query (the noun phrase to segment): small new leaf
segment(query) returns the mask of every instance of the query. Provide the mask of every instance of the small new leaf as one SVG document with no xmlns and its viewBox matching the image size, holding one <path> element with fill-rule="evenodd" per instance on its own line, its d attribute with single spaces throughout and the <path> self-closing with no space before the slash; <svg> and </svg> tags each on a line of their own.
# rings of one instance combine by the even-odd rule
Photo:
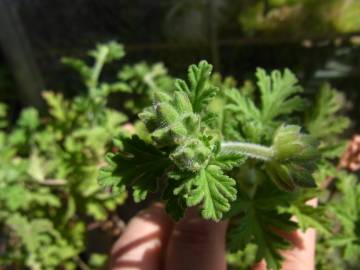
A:
<svg viewBox="0 0 360 270">
<path fill-rule="evenodd" d="M 218 88 L 211 84 L 210 79 L 211 74 L 212 70 L 212 65 L 211 65 L 205 61 L 200 61 L 198 65 L 191 65 L 188 70 L 188 76 L 189 84 L 182 80 L 178 79 L 175 83 L 177 89 L 184 92 L 189 96 L 193 109 L 194 113 L 199 113 L 203 111 L 215 95 L 217 94 Z"/>
</svg>

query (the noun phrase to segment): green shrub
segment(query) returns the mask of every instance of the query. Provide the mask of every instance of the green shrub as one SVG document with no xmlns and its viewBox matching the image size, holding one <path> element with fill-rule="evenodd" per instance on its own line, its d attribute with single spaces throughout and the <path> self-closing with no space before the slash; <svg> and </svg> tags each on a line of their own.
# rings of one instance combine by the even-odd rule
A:
<svg viewBox="0 0 360 270">
<path fill-rule="evenodd" d="M 8 125 L 5 105 L 0 105 L 0 246 L 0 265 L 4 265 L 12 269 L 74 269 L 81 265 L 98 266 L 105 263 L 106 254 L 91 253 L 87 248 L 87 236 L 92 225 L 112 220 L 117 206 L 123 203 L 126 197 L 125 191 L 121 190 L 115 195 L 97 185 L 98 168 L 104 163 L 104 155 L 110 148 L 112 139 L 115 135 L 127 133 L 122 127 L 128 117 L 124 114 L 108 107 L 107 102 L 109 95 L 114 92 L 125 92 L 137 95 L 150 95 L 153 88 L 167 80 L 167 72 L 161 64 L 149 65 L 143 62 L 138 64 L 124 66 L 112 84 L 100 80 L 104 66 L 122 58 L 125 54 L 122 46 L 114 42 L 98 45 L 89 55 L 93 61 L 89 65 L 81 59 L 64 58 L 64 62 L 77 70 L 82 77 L 86 90 L 83 94 L 67 101 L 60 93 L 44 92 L 43 96 L 48 106 L 48 112 L 43 118 L 35 108 L 24 109 L 14 125 Z M 141 103 L 136 99 L 136 103 L 126 104 L 130 112 L 136 112 Z"/>
</svg>

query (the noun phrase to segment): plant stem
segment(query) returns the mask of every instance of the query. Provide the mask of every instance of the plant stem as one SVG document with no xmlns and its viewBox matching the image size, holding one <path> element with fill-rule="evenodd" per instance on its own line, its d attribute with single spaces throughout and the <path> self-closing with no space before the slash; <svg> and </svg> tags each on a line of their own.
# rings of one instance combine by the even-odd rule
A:
<svg viewBox="0 0 360 270">
<path fill-rule="evenodd" d="M 269 161 L 273 159 L 275 155 L 274 149 L 271 147 L 256 144 L 243 142 L 223 142 L 221 145 L 222 152 L 223 151 L 237 152 L 249 157 L 262 160 L 265 161 Z"/>
<path fill-rule="evenodd" d="M 96 61 L 94 67 L 92 68 L 92 72 L 89 84 L 90 88 L 94 88 L 97 86 L 100 74 L 102 70 L 105 63 L 106 58 L 109 52 L 108 48 L 104 47 L 102 49 L 101 47 L 100 53 L 96 59 Z"/>
</svg>

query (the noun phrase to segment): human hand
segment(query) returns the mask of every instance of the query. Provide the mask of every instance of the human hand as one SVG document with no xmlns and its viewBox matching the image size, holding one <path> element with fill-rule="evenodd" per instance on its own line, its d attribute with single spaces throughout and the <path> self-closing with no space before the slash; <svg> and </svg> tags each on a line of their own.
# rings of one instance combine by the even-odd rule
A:
<svg viewBox="0 0 360 270">
<path fill-rule="evenodd" d="M 173 223 L 171 219 L 166 214 L 161 204 L 156 204 L 141 212 L 131 220 L 120 239 L 116 242 L 111 253 L 110 266 L 110 270 L 195 270 L 226 270 L 225 251 L 225 237 L 227 226 L 227 221 L 217 222 L 209 221 L 205 220 L 198 216 L 196 209 L 192 208 L 187 211 L 184 218 L 177 223 Z M 291 241 L 294 245 L 293 249 L 283 252 L 285 259 L 283 266 L 283 270 L 314 270 L 315 231 L 310 229 L 304 233 L 297 231 L 290 233 L 279 232 L 279 234 Z M 265 270 L 267 265 L 263 261 L 254 266 L 253 270 Z"/>
</svg>

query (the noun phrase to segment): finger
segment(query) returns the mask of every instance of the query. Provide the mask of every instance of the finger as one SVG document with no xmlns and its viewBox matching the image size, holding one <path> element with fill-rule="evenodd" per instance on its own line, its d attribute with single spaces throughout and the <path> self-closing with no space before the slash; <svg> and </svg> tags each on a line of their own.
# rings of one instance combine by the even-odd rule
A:
<svg viewBox="0 0 360 270">
<path fill-rule="evenodd" d="M 283 255 L 285 259 L 283 265 L 283 269 L 290 270 L 300 270 L 304 269 L 313 270 L 315 265 L 315 250 L 316 234 L 314 229 L 309 229 L 305 232 L 297 231 L 293 233 L 287 238 L 294 243 L 295 240 L 297 242 L 291 250 L 284 251 Z"/>
<path fill-rule="evenodd" d="M 304 270 L 302 269 L 310 270 L 314 270 L 315 260 L 315 250 L 316 234 L 314 229 L 309 229 L 305 232 L 297 231 L 289 233 L 279 232 L 279 234 L 290 241 L 294 245 L 291 249 L 281 252 L 282 256 L 284 257 L 284 261 L 281 269 L 286 270 Z M 252 270 L 266 270 L 266 264 L 264 260 L 254 266 Z"/>
<path fill-rule="evenodd" d="M 316 233 L 315 229 L 309 229 L 303 233 L 299 230 L 295 232 L 291 233 L 287 236 L 284 236 L 294 245 L 293 249 L 282 252 L 285 259 L 283 266 L 284 269 L 294 270 L 301 269 L 306 269 L 313 270 L 315 267 L 315 257 L 316 237 Z M 313 199 L 307 202 L 307 204 L 316 208 L 317 204 L 317 199 Z M 296 218 L 293 219 L 296 220 Z"/>
<path fill-rule="evenodd" d="M 304 270 L 302 269 L 313 270 L 315 267 L 315 258 L 316 236 L 316 231 L 313 229 L 309 229 L 304 232 L 298 230 L 290 233 L 276 230 L 277 233 L 292 243 L 293 247 L 290 249 L 282 252 L 282 256 L 284 257 L 284 261 L 282 265 L 282 270 Z M 253 270 L 266 270 L 266 264 L 264 260 L 259 263 L 253 267 Z M 315 207 L 317 204 L 317 200 L 315 199 L 307 202 L 307 204 Z"/>
<path fill-rule="evenodd" d="M 171 234 L 168 244 L 165 265 L 166 265 L 165 269 L 178 270 L 190 270 L 194 269 L 199 270 L 222 270 L 226 269 L 225 256 L 225 235 L 227 227 L 227 222 L 215 222 L 205 220 L 199 217 L 197 209 L 191 208 L 186 213 L 184 219 L 175 225 Z"/>
<path fill-rule="evenodd" d="M 162 251 L 166 245 L 168 236 L 170 234 L 172 223 L 170 219 L 166 214 L 162 206 L 157 204 L 141 212 L 131 220 L 120 239 L 115 244 L 111 253 L 110 266 L 110 270 L 157 270 L 160 268 L 162 257 Z"/>
</svg>

